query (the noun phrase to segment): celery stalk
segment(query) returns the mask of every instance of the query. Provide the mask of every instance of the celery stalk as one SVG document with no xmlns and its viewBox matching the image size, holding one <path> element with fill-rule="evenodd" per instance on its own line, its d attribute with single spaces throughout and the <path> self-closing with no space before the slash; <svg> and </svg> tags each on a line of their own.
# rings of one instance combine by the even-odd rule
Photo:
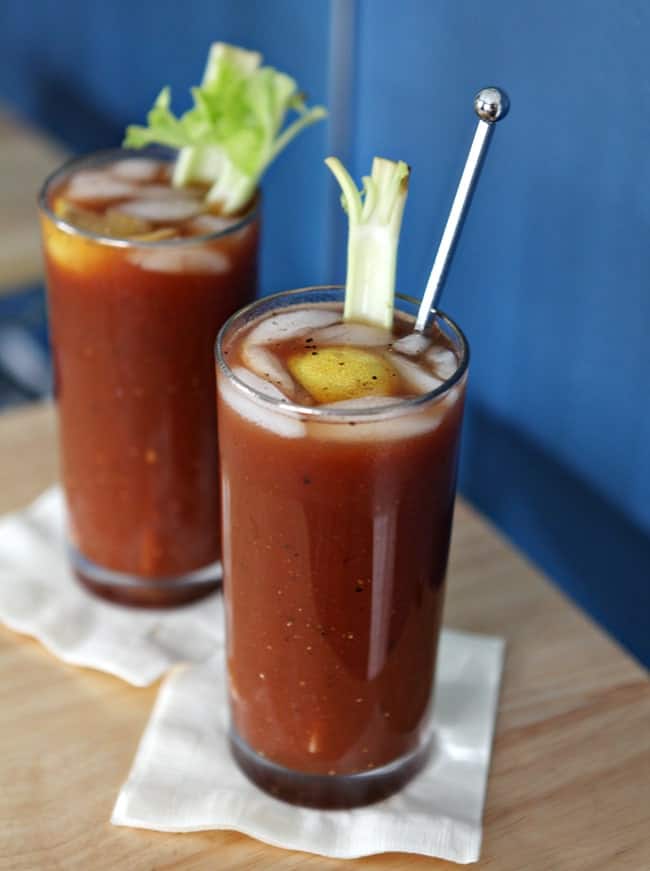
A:
<svg viewBox="0 0 650 871">
<path fill-rule="evenodd" d="M 180 149 L 173 173 L 173 184 L 180 187 L 196 182 L 210 185 L 206 201 L 219 204 L 224 215 L 241 211 L 251 200 L 265 170 L 282 149 L 305 127 L 325 117 L 324 107 L 307 107 L 294 79 L 271 67 L 261 67 L 261 54 L 222 43 L 216 43 L 211 47 L 201 86 L 191 89 L 195 105 L 178 119 L 171 111 L 169 89 L 162 90 L 147 118 L 147 127 L 132 125 L 127 128 L 125 143 L 127 147 L 139 148 L 154 142 Z M 299 118 L 282 130 L 288 111 L 295 111 Z"/>
<path fill-rule="evenodd" d="M 397 252 L 403 212 L 407 195 L 410 170 L 406 163 L 374 157 L 371 175 L 363 177 L 363 188 L 360 193 L 348 172 L 337 158 L 329 157 L 325 162 L 336 178 L 342 190 L 342 204 L 348 215 L 349 226 L 344 320 L 359 321 L 390 329 L 393 319 Z"/>
<path fill-rule="evenodd" d="M 185 146 L 179 153 L 175 163 L 172 181 L 175 187 L 181 187 L 193 182 L 214 183 L 215 178 L 222 181 L 224 175 L 236 176 L 231 162 L 227 160 L 223 150 L 217 146 L 204 145 L 204 146 Z M 238 71 L 243 76 L 249 78 L 259 68 L 262 58 L 260 53 L 246 50 L 220 42 L 211 45 L 202 81 L 201 88 L 219 87 L 219 76 L 227 76 L 229 66 Z M 243 181 L 235 177 L 222 184 L 226 192 L 230 192 L 230 198 L 223 193 L 220 200 L 233 199 L 238 201 L 241 195 L 238 190 Z M 207 197 L 208 201 L 218 200 L 217 196 L 210 196 L 215 186 L 214 184 Z M 245 198 L 249 198 L 252 192 L 244 194 Z M 225 212 L 228 204 L 224 202 Z"/>
</svg>

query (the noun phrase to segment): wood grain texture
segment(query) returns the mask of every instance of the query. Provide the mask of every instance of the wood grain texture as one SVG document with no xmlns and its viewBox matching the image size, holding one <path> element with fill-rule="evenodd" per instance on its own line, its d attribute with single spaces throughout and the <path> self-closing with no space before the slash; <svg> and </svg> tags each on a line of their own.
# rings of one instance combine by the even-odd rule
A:
<svg viewBox="0 0 650 871">
<path fill-rule="evenodd" d="M 0 294 L 42 281 L 43 272 L 37 211 L 37 195 L 45 179 L 65 158 L 64 150 L 43 135 L 21 123 L 9 114 L 0 110 Z"/>
<path fill-rule="evenodd" d="M 650 689 L 644 672 L 584 617 L 466 505 L 458 503 L 445 623 L 466 630 L 504 635 L 509 642 L 485 816 L 482 860 L 474 867 L 503 871 L 646 871 L 650 866 L 648 815 L 650 807 Z M 134 689 L 111 677 L 61 664 L 32 641 L 0 629 L 0 870 L 5 871 L 90 871 L 186 869 L 263 869 L 267 871 L 298 869 L 450 869 L 458 866 L 421 857 L 393 854 L 346 862 L 279 850 L 231 832 L 170 835 L 112 827 L 108 821 L 116 794 L 128 771 L 158 688 Z M 50 407 L 35 407 L 0 417 L 0 512 L 27 502 L 56 477 L 53 413 Z"/>
</svg>

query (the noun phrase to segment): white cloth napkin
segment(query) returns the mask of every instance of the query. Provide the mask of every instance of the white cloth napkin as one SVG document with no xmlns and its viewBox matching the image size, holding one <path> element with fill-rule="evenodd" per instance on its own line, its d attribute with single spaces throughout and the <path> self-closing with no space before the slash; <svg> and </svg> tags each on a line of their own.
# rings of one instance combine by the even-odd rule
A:
<svg viewBox="0 0 650 871">
<path fill-rule="evenodd" d="M 65 548 L 65 510 L 62 492 L 58 486 L 47 491 L 25 510 L 0 518 L 0 622 L 18 632 L 35 637 L 56 656 L 65 662 L 107 672 L 137 686 L 145 686 L 155 681 L 172 666 L 180 662 L 205 660 L 223 641 L 222 597 L 214 594 L 198 603 L 169 611 L 159 611 L 127 608 L 106 603 L 86 592 L 75 579 L 69 568 Z"/>
<path fill-rule="evenodd" d="M 217 829 L 233 829 L 278 847 L 300 850 L 331 857 L 352 858 L 389 851 L 412 852 L 467 864 L 480 858 L 481 823 L 505 645 L 501 639 L 444 630 L 441 638 L 434 713 L 436 748 L 426 769 L 400 793 L 367 808 L 326 812 L 289 806 L 254 788 L 234 764 L 228 751 L 223 652 L 222 646 L 205 663 L 177 668 L 164 682 L 139 747 L 129 778 L 120 791 L 111 820 L 116 825 L 177 832 Z"/>
</svg>

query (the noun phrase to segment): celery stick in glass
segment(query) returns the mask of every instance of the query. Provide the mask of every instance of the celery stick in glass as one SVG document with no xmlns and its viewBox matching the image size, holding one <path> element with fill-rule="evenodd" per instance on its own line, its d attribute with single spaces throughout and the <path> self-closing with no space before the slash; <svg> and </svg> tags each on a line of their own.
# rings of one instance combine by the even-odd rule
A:
<svg viewBox="0 0 650 871">
<path fill-rule="evenodd" d="M 396 261 L 403 212 L 408 190 L 409 166 L 401 160 L 397 162 L 378 157 L 374 157 L 371 175 L 363 177 L 363 189 L 359 191 L 349 173 L 337 158 L 329 157 L 325 162 L 337 179 L 342 189 L 342 204 L 348 215 L 349 227 L 344 320 L 359 321 L 390 329 L 393 321 Z"/>
<path fill-rule="evenodd" d="M 139 148 L 155 143 L 180 149 L 173 176 L 173 185 L 180 187 L 196 182 L 211 185 L 205 200 L 219 205 L 223 214 L 234 214 L 241 211 L 252 198 L 264 172 L 271 162 L 302 129 L 326 116 L 326 111 L 322 106 L 307 107 L 294 79 L 274 68 L 261 66 L 261 54 L 218 42 L 212 45 L 201 86 L 191 89 L 195 106 L 178 118 L 170 110 L 170 89 L 162 90 L 147 117 L 148 126 L 128 126 L 124 144 L 128 147 Z M 283 129 L 288 111 L 295 111 L 299 116 Z"/>
</svg>

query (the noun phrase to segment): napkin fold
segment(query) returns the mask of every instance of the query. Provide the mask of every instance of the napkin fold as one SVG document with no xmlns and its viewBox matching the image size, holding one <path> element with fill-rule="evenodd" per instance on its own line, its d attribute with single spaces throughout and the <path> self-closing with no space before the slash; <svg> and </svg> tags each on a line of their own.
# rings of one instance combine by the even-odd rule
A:
<svg viewBox="0 0 650 871">
<path fill-rule="evenodd" d="M 434 708 L 435 749 L 426 768 L 401 792 L 375 805 L 347 811 L 321 811 L 291 806 L 270 797 L 251 784 L 232 761 L 228 747 L 228 729 L 223 646 L 203 663 L 177 668 L 165 680 L 138 749 L 130 775 L 120 791 L 112 816 L 112 824 L 174 832 L 220 829 L 236 830 L 272 845 L 337 858 L 354 858 L 382 852 L 410 852 L 463 863 L 475 862 L 480 855 L 481 823 L 504 654 L 504 640 L 447 630 L 441 635 Z"/>
<path fill-rule="evenodd" d="M 158 611 L 130 608 L 110 604 L 91 595 L 76 580 L 68 565 L 65 536 L 66 514 L 61 487 L 52 487 L 24 510 L 0 518 L 0 622 L 17 632 L 36 637 L 55 656 L 67 663 L 107 672 L 137 686 L 148 686 L 178 662 L 197 662 L 208 658 L 217 646 L 223 644 L 223 605 L 221 595 L 213 595 L 197 603 L 169 611 Z"/>
</svg>

